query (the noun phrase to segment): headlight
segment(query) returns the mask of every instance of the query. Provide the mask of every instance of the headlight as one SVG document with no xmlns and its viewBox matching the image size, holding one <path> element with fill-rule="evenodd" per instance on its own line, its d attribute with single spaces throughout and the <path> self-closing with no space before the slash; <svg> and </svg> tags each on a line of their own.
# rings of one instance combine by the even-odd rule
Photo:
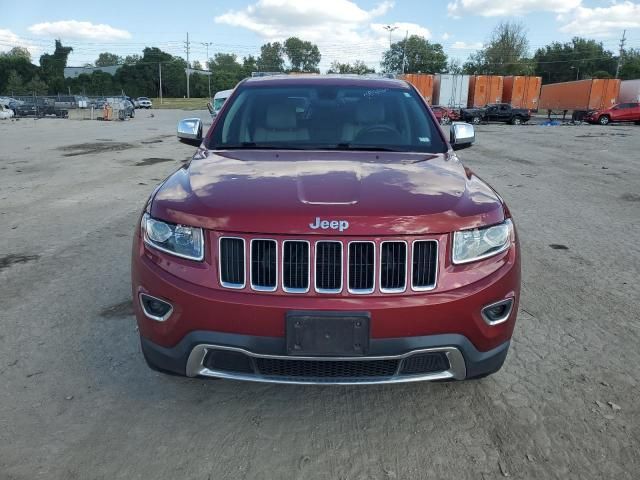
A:
<svg viewBox="0 0 640 480">
<path fill-rule="evenodd" d="M 204 258 L 204 247 L 203 232 L 201 228 L 172 224 L 155 219 L 146 213 L 142 217 L 141 227 L 145 243 L 152 247 L 179 257 L 193 260 L 200 261 Z"/>
<path fill-rule="evenodd" d="M 513 225 L 510 219 L 506 219 L 502 224 L 492 226 L 487 228 L 461 231 L 454 232 L 453 242 L 453 257 L 452 259 L 454 264 L 462 264 L 472 262 L 492 256 L 504 251 L 510 246 L 513 229 Z"/>
</svg>

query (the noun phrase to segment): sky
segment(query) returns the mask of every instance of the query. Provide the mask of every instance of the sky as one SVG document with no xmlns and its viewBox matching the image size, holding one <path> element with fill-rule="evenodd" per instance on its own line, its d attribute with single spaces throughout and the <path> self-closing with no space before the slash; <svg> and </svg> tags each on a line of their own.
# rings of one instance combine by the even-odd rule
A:
<svg viewBox="0 0 640 480">
<path fill-rule="evenodd" d="M 351 62 L 360 60 L 377 69 L 382 53 L 389 45 L 389 32 L 383 27 L 390 25 L 395 29 L 390 36 L 392 41 L 400 40 L 407 34 L 418 34 L 433 42 L 441 43 L 449 56 L 463 61 L 486 41 L 497 24 L 507 20 L 522 22 L 526 27 L 532 51 L 553 41 L 568 41 L 574 36 L 584 36 L 601 40 L 607 49 L 617 51 L 622 32 L 626 29 L 627 47 L 640 48 L 640 0 L 241 0 L 135 1 L 112 0 L 104 2 L 57 0 L 53 9 L 50 0 L 0 0 L 0 52 L 18 45 L 29 49 L 36 64 L 40 54 L 52 51 L 54 39 L 58 38 L 74 48 L 67 65 L 78 66 L 94 62 L 100 52 L 108 51 L 122 55 L 140 54 L 144 46 L 155 46 L 174 55 L 185 56 L 185 40 L 189 32 L 191 60 L 203 61 L 217 52 L 234 53 L 240 58 L 250 54 L 257 55 L 262 44 L 268 41 L 281 41 L 292 35 L 317 43 L 322 54 L 321 70 L 326 70 L 332 61 Z"/>
</svg>

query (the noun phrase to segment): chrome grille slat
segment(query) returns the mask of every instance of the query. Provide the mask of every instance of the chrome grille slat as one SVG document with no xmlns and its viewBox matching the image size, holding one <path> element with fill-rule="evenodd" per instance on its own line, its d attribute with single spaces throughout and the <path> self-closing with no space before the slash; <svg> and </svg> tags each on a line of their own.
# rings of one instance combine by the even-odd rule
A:
<svg viewBox="0 0 640 480">
<path fill-rule="evenodd" d="M 438 253 L 437 242 L 433 240 L 427 240 L 423 241 L 414 241 L 412 251 L 412 289 L 416 291 L 426 291 L 435 288 L 437 279 L 438 261 Z"/>
<path fill-rule="evenodd" d="M 388 241 L 381 243 L 380 266 L 380 290 L 384 293 L 396 293 L 403 292 L 406 288 L 407 243 L 403 241 Z"/>
<path fill-rule="evenodd" d="M 260 291 L 275 291 L 277 287 L 277 241 L 269 239 L 251 239 L 251 285 L 252 289 Z"/>
<path fill-rule="evenodd" d="M 228 237 L 220 238 L 219 247 L 219 269 L 221 285 L 227 288 L 242 289 L 245 285 L 245 242 L 243 238 Z"/>
<path fill-rule="evenodd" d="M 282 286 L 285 291 L 289 293 L 308 293 L 310 280 L 309 276 L 310 272 L 310 266 L 309 262 L 310 252 L 310 246 L 308 241 L 300 241 L 284 240 L 283 245 Z"/>
<path fill-rule="evenodd" d="M 349 243 L 348 262 L 348 292 L 356 294 L 367 294 L 374 292 L 375 282 L 375 243 L 370 241 L 355 241 Z"/>
<path fill-rule="evenodd" d="M 338 293 L 342 291 L 342 261 L 343 257 L 342 246 L 342 242 L 338 241 L 318 241 L 315 245 L 315 288 L 317 293 Z"/>
<path fill-rule="evenodd" d="M 422 292 L 434 289 L 437 283 L 438 269 L 438 241 L 434 239 L 416 240 L 409 245 L 405 240 L 388 240 L 377 242 L 370 240 L 356 240 L 347 243 L 339 240 L 318 240 L 313 245 L 307 240 L 283 240 L 264 238 L 249 238 L 222 236 L 218 242 L 218 265 L 220 285 L 225 288 L 244 289 L 248 278 L 251 289 L 264 292 L 276 292 L 280 284 L 285 293 L 306 293 L 310 291 L 312 274 L 315 292 L 323 294 L 340 294 L 343 289 L 343 274 L 346 267 L 347 292 L 351 294 L 396 293 L 405 292 L 409 283 L 413 292 Z M 313 253 L 313 266 L 310 260 Z"/>
</svg>

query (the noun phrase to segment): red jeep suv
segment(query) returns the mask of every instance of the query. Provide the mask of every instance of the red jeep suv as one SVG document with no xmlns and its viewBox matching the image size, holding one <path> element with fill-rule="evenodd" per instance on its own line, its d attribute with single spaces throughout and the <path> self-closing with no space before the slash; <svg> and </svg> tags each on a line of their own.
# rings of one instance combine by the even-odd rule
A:
<svg viewBox="0 0 640 480">
<path fill-rule="evenodd" d="M 520 289 L 520 259 L 518 241 L 509 210 L 499 195 L 461 163 L 454 150 L 472 145 L 475 137 L 472 125 L 453 123 L 449 143 L 421 95 L 408 83 L 399 80 L 332 76 L 274 76 L 248 79 L 238 85 L 203 138 L 200 119 L 186 119 L 178 124 L 178 137 L 200 146 L 192 160 L 167 178 L 149 197 L 135 233 L 132 255 L 132 290 L 144 357 L 151 368 L 176 374 L 281 383 L 363 384 L 478 378 L 498 371 L 505 359 L 516 320 Z"/>
</svg>

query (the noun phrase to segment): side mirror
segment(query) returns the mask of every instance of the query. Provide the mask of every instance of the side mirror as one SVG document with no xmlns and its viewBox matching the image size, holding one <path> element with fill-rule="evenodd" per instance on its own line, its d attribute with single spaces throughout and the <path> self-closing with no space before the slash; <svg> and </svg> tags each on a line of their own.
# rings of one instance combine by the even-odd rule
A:
<svg viewBox="0 0 640 480">
<path fill-rule="evenodd" d="M 470 147 L 475 141 L 475 131 L 472 124 L 461 122 L 453 122 L 450 127 L 450 143 L 454 151 Z"/>
<path fill-rule="evenodd" d="M 202 121 L 198 118 L 190 118 L 188 119 L 184 119 L 178 122 L 177 131 L 177 136 L 181 142 L 196 146 L 200 146 L 202 142 Z"/>
<path fill-rule="evenodd" d="M 214 116 L 215 116 L 215 112 L 212 104 L 210 103 L 212 102 L 208 102 L 207 104 L 207 108 L 211 115 Z"/>
</svg>

